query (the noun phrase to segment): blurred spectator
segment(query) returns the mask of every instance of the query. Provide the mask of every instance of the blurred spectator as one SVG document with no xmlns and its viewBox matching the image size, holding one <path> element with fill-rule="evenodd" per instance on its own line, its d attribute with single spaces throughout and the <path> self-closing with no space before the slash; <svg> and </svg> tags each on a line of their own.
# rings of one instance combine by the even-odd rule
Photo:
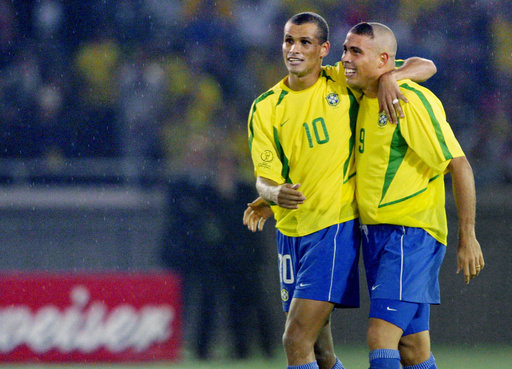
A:
<svg viewBox="0 0 512 369">
<path fill-rule="evenodd" d="M 512 8 L 507 0 L 501 0 L 499 8 L 502 10 L 496 12 L 492 22 L 492 27 L 494 58 L 494 65 L 496 69 L 496 75 L 500 78 L 495 78 L 497 86 L 496 92 L 489 101 L 485 103 L 487 116 L 495 127 L 488 138 L 488 145 L 498 149 L 497 156 L 492 156 L 493 159 L 497 157 L 500 159 L 497 163 L 501 163 L 500 170 L 506 183 L 512 183 L 512 99 L 510 99 L 512 92 L 512 44 L 510 41 L 512 38 Z M 481 132 L 484 138 L 489 130 L 482 126 Z M 497 162 L 494 159 L 490 162 Z"/>
<path fill-rule="evenodd" d="M 169 171 L 173 170 L 187 150 L 187 144 L 185 138 L 190 132 L 187 127 L 186 118 L 188 108 L 194 98 L 194 79 L 186 62 L 181 58 L 168 58 L 164 64 L 164 68 L 168 79 L 167 82 L 169 90 L 166 109 L 163 116 L 161 136 L 160 138 L 162 147 L 163 155 L 168 160 Z"/>
<path fill-rule="evenodd" d="M 220 85 L 213 76 L 203 73 L 194 73 L 183 64 L 180 60 L 176 60 L 174 63 L 167 65 L 168 70 L 182 74 L 184 78 L 172 77 L 171 84 L 171 91 L 177 91 L 171 101 L 176 103 L 171 103 L 167 110 L 163 130 L 163 149 L 174 173 L 178 173 L 188 169 L 182 165 L 190 155 L 190 148 L 187 141 L 192 134 L 214 140 L 213 134 L 217 127 L 227 124 L 231 126 L 234 123 L 225 118 L 225 106 Z M 176 90 L 172 90 L 173 86 L 177 87 Z"/>
<path fill-rule="evenodd" d="M 34 114 L 36 106 L 37 95 L 41 82 L 41 76 L 38 56 L 30 44 L 22 52 L 14 53 L 15 57 L 11 64 L 2 68 L 2 77 L 0 81 L 0 110 L 2 117 L 2 127 L 0 144 L 1 150 L 1 156 L 11 158 L 27 158 L 41 155 L 41 146 L 38 140 L 40 134 L 38 121 Z"/>
<path fill-rule="evenodd" d="M 35 3 L 32 15 L 32 27 L 34 35 L 34 40 L 37 46 L 41 70 L 45 83 L 48 79 L 63 78 L 67 78 L 66 83 L 70 83 L 69 68 L 68 66 L 71 55 L 70 50 L 63 36 L 64 25 L 66 21 L 66 17 L 64 7 L 61 1 L 55 0 L 43 0 Z"/>
<path fill-rule="evenodd" d="M 75 60 L 75 68 L 79 82 L 77 91 L 80 100 L 80 111 L 77 143 L 81 144 L 76 155 L 89 157 L 93 156 L 104 157 L 119 155 L 119 131 L 116 125 L 116 116 L 119 91 L 117 87 L 118 70 L 122 56 L 118 41 L 112 36 L 110 27 L 104 28 L 99 27 L 91 40 L 82 44 L 78 49 Z"/>
<path fill-rule="evenodd" d="M 214 350 L 213 343 L 219 328 L 216 324 L 220 314 L 226 313 L 227 330 L 231 338 L 231 357 L 238 359 L 246 358 L 251 355 L 251 342 L 257 337 L 263 353 L 267 357 L 272 355 L 273 343 L 272 328 L 262 283 L 262 268 L 265 250 L 261 235 L 249 234 L 242 224 L 241 219 L 246 204 L 241 200 L 255 195 L 253 185 L 237 179 L 237 153 L 221 147 L 214 148 L 208 141 L 193 135 L 190 139 L 191 147 L 184 166 L 190 170 L 169 184 L 168 221 L 163 241 L 163 259 L 166 266 L 179 271 L 184 276 L 185 292 L 185 310 L 189 314 L 185 318 L 189 325 L 189 338 L 192 349 L 199 359 L 208 359 Z M 197 310 L 197 319 L 193 320 L 190 313 Z"/>
<path fill-rule="evenodd" d="M 19 46 L 17 42 L 20 36 L 19 32 L 19 21 L 15 14 L 16 14 L 16 10 L 9 0 L 0 0 L 0 68 L 4 68 L 13 62 L 17 49 Z"/>
<path fill-rule="evenodd" d="M 64 10 L 61 2 L 57 0 L 41 0 L 35 4 L 33 14 L 34 12 L 34 22 L 35 28 L 40 38 L 46 38 L 57 37 L 62 30 L 63 24 Z"/>
<path fill-rule="evenodd" d="M 132 181 L 135 186 L 148 185 L 143 181 L 144 169 L 149 162 L 160 157 L 161 145 L 160 147 L 161 127 L 160 122 L 162 117 L 164 104 L 166 100 L 164 95 L 167 91 L 167 78 L 163 66 L 152 58 L 151 48 L 143 48 L 138 51 L 133 59 L 128 59 L 120 68 L 119 82 L 120 100 L 119 105 L 120 109 L 118 126 L 121 140 L 121 153 L 124 160 L 124 174 L 128 181 Z"/>
<path fill-rule="evenodd" d="M 186 39 L 182 31 L 182 27 L 179 26 L 183 19 L 183 9 L 186 3 L 179 0 L 144 0 L 144 12 L 152 22 L 145 22 L 150 24 L 149 34 L 151 38 L 151 42 L 156 49 L 163 50 L 180 50 L 181 46 L 181 41 Z"/>
<path fill-rule="evenodd" d="M 68 143 L 71 136 L 70 128 L 67 122 L 68 117 L 66 116 L 64 106 L 65 99 L 61 90 L 57 85 L 49 84 L 41 87 L 38 92 L 37 109 L 38 115 L 36 116 L 41 134 L 42 151 L 41 155 L 55 164 L 62 162 L 67 155 L 70 149 Z"/>
</svg>

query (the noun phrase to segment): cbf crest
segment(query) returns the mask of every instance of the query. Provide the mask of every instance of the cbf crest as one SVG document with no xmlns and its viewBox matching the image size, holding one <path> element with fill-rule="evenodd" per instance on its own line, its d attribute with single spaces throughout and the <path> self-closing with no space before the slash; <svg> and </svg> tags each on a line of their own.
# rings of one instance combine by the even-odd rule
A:
<svg viewBox="0 0 512 369">
<path fill-rule="evenodd" d="M 378 126 L 380 127 L 384 127 L 388 122 L 388 118 L 386 114 L 383 112 L 381 112 L 379 116 L 378 122 Z"/>
<path fill-rule="evenodd" d="M 283 288 L 282 290 L 281 288 L 281 297 L 284 302 L 288 301 L 289 297 L 289 294 L 287 290 Z"/>
<path fill-rule="evenodd" d="M 340 101 L 339 95 L 336 93 L 329 93 L 326 97 L 327 102 L 330 106 L 335 107 L 339 105 Z"/>
</svg>

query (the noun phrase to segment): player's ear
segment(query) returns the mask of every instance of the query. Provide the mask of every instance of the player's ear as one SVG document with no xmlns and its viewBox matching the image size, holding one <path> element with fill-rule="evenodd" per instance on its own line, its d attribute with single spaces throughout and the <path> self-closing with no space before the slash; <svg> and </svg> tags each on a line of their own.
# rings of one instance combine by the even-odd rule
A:
<svg viewBox="0 0 512 369">
<path fill-rule="evenodd" d="M 329 53 L 330 49 L 330 43 L 328 40 L 321 45 L 321 50 L 320 54 L 321 58 L 325 58 Z"/>
<path fill-rule="evenodd" d="M 379 68 L 386 66 L 389 60 L 389 54 L 384 52 L 379 55 Z"/>
</svg>

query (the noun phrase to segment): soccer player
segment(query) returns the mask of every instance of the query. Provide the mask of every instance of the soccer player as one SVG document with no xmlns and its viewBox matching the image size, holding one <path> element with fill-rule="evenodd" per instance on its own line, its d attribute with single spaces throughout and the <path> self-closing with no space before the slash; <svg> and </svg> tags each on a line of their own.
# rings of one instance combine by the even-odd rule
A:
<svg viewBox="0 0 512 369">
<path fill-rule="evenodd" d="M 359 105 L 360 93 L 348 88 L 341 63 L 334 66 L 322 66 L 322 61 L 329 53 L 329 29 L 324 19 L 317 14 L 308 12 L 295 15 L 285 24 L 282 51 L 289 75 L 254 101 L 249 116 L 249 144 L 257 178 L 256 187 L 262 199 L 272 204 L 276 220 L 282 304 L 287 316 L 283 341 L 289 368 L 343 368 L 333 349 L 330 326 L 330 315 L 335 307 L 359 307 L 359 284 L 358 265 L 360 234 L 355 196 L 354 133 Z M 382 76 L 380 85 L 388 84 L 387 91 L 382 99 L 386 111 L 395 110 L 390 101 L 402 97 L 395 80 L 405 77 L 413 77 L 424 81 L 436 72 L 432 62 L 417 58 L 406 62 L 402 68 Z"/>
<path fill-rule="evenodd" d="M 409 102 L 402 107 L 405 115 L 397 125 L 391 124 L 385 115 L 379 113 L 377 94 L 380 76 L 394 69 L 397 44 L 393 32 L 387 27 L 378 23 L 361 23 L 350 29 L 345 42 L 342 60 L 348 85 L 363 91 L 357 126 L 356 161 L 356 194 L 362 230 L 362 246 L 371 304 L 369 317 L 368 342 L 370 353 L 370 368 L 400 368 L 400 361 L 406 369 L 430 369 L 437 368 L 430 350 L 429 321 L 430 304 L 440 304 L 440 295 L 438 277 L 447 242 L 447 223 L 445 209 L 444 173 L 450 171 L 459 218 L 458 271 L 464 270 L 465 282 L 477 276 L 484 266 L 484 258 L 475 234 L 475 188 L 472 170 L 446 119 L 442 104 L 430 90 L 409 80 L 398 81 L 402 92 Z"/>
</svg>

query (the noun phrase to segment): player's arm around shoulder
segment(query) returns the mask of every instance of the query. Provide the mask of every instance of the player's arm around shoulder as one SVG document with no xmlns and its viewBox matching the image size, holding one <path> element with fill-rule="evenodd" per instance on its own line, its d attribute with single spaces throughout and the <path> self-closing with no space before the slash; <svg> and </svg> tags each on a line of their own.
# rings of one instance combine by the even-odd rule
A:
<svg viewBox="0 0 512 369">
<path fill-rule="evenodd" d="M 448 169 L 452 176 L 453 190 L 458 213 L 459 228 L 458 233 L 457 268 L 457 274 L 464 270 L 465 283 L 469 283 L 471 279 L 477 276 L 484 267 L 485 263 L 481 247 L 476 237 L 475 228 L 476 200 L 475 188 L 473 172 L 470 164 L 465 156 L 460 156 L 452 159 L 448 165 Z"/>
</svg>

